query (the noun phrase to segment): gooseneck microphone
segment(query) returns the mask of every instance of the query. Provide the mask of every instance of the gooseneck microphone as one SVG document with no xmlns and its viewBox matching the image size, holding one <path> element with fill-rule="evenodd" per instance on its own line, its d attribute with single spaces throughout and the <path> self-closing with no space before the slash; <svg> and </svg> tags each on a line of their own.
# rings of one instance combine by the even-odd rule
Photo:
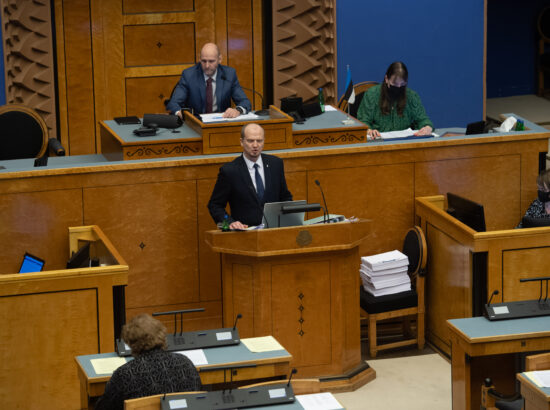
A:
<svg viewBox="0 0 550 410">
<path fill-rule="evenodd" d="M 498 290 L 494 290 L 492 293 L 490 298 L 487 304 L 487 306 L 490 306 L 491 304 L 492 299 L 494 296 L 499 294 L 499 291 Z"/>
<path fill-rule="evenodd" d="M 238 314 L 237 315 L 234 323 L 233 330 L 237 329 L 236 328 L 236 327 L 238 319 L 242 318 L 242 316 L 240 313 Z"/>
<path fill-rule="evenodd" d="M 291 380 L 293 376 L 293 375 L 297 373 L 297 369 L 295 368 L 293 368 L 289 377 L 288 384 L 287 382 L 287 387 L 290 386 Z"/>
<path fill-rule="evenodd" d="M 324 194 L 323 190 L 319 181 L 319 180 L 316 179 L 314 182 L 319 187 L 321 192 L 324 205 L 324 223 L 327 223 L 327 219 L 328 219 L 330 214 L 329 214 L 327 205 Z"/>
<path fill-rule="evenodd" d="M 269 110 L 265 108 L 263 96 L 257 91 L 253 89 L 241 86 L 242 89 L 247 90 L 254 93 L 260 97 L 261 101 L 262 108 L 263 109 L 254 111 L 255 114 L 259 116 L 268 116 L 269 114 Z"/>
</svg>

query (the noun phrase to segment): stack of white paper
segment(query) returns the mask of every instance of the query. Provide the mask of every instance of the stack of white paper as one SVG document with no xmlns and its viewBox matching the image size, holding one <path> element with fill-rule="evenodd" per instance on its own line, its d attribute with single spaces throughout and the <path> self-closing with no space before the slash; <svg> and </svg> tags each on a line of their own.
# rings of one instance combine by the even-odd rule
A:
<svg viewBox="0 0 550 410">
<path fill-rule="evenodd" d="M 411 290 L 411 285 L 410 278 L 407 272 L 409 263 L 408 257 L 398 250 L 393 251 L 361 258 L 360 276 L 365 290 L 375 296 L 387 295 L 401 292 Z"/>
</svg>

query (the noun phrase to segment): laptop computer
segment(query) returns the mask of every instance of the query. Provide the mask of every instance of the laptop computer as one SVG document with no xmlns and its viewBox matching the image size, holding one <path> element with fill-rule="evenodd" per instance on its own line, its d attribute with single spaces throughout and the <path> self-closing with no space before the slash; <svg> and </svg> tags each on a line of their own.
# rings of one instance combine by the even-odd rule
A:
<svg viewBox="0 0 550 410">
<path fill-rule="evenodd" d="M 285 214 L 282 214 L 281 209 L 283 205 L 304 205 L 308 202 L 305 200 L 298 200 L 296 201 L 290 201 L 266 203 L 264 205 L 264 217 L 263 221 L 267 228 L 295 226 L 303 225 L 304 222 L 305 212 L 301 212 Z"/>
</svg>

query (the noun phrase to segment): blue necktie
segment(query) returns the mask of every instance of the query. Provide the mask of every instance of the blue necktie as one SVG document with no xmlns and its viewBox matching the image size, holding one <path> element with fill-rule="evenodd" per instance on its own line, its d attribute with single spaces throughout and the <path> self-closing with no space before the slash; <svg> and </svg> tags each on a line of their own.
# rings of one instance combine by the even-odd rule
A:
<svg viewBox="0 0 550 410">
<path fill-rule="evenodd" d="M 256 187 L 257 195 L 260 201 L 263 201 L 264 193 L 265 191 L 263 183 L 261 176 L 259 172 L 259 166 L 258 164 L 254 164 L 255 171 L 255 175 Z"/>
</svg>

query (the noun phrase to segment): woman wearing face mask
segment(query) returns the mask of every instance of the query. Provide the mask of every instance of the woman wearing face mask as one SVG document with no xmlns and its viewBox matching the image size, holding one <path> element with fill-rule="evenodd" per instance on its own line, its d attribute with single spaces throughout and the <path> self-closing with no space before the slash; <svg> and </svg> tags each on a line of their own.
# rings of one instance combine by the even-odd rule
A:
<svg viewBox="0 0 550 410">
<path fill-rule="evenodd" d="M 414 134 L 419 136 L 432 134 L 434 128 L 432 123 L 428 117 L 417 93 L 407 88 L 408 72 L 404 62 L 394 62 L 388 68 L 382 83 L 372 87 L 365 93 L 358 110 L 357 118 L 369 127 L 367 134 L 371 138 L 380 138 L 380 132 L 396 131 L 410 128 L 419 130 Z"/>
<path fill-rule="evenodd" d="M 539 174 L 537 178 L 537 183 L 538 197 L 531 204 L 527 210 L 524 216 L 532 218 L 550 218 L 550 169 L 547 169 Z M 523 228 L 521 221 L 517 228 Z"/>
</svg>

